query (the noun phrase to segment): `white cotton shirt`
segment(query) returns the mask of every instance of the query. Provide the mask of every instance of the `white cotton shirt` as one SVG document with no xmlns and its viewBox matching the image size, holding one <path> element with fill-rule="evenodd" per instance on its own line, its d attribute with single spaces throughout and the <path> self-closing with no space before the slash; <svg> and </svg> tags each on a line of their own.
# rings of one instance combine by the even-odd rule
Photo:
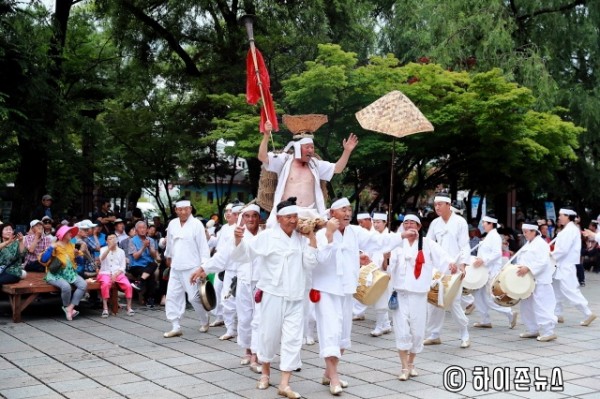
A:
<svg viewBox="0 0 600 399">
<path fill-rule="evenodd" d="M 542 284 L 552 284 L 552 276 L 554 272 L 554 268 L 550 261 L 550 248 L 547 242 L 539 235 L 530 242 L 526 242 L 517 255 L 517 264 L 527 266 L 534 276 L 537 283 Z"/>
<path fill-rule="evenodd" d="M 484 263 L 484 266 L 488 268 L 489 272 L 492 277 L 497 275 L 502 267 L 502 239 L 496 229 L 491 229 L 486 235 L 483 241 L 480 245 L 477 252 L 477 257 L 482 259 Z"/>
<path fill-rule="evenodd" d="M 276 224 L 273 228 L 267 229 L 252 237 L 244 237 L 239 244 L 232 252 L 231 256 L 233 261 L 242 261 L 255 258 L 260 269 L 257 288 L 272 295 L 281 297 L 289 301 L 296 301 L 305 299 L 305 286 L 307 279 L 307 275 L 317 264 L 317 249 L 309 246 L 307 239 L 295 231 L 289 236 Z"/>
<path fill-rule="evenodd" d="M 103 274 L 110 275 L 120 271 L 124 273 L 126 269 L 126 260 L 125 253 L 122 249 L 117 246 L 115 251 L 110 251 L 101 263 L 99 274 Z M 100 260 L 103 254 L 108 251 L 108 247 L 107 246 L 100 248 Z"/>
<path fill-rule="evenodd" d="M 437 243 L 424 237 L 423 240 L 423 252 L 425 261 L 422 266 L 421 273 L 417 280 L 414 274 L 416 258 L 418 254 L 418 240 L 414 240 L 412 246 L 407 239 L 404 239 L 401 246 L 393 250 L 390 258 L 390 262 L 387 271 L 391 278 L 390 284 L 394 290 L 405 291 L 415 293 L 425 293 L 429 291 L 431 286 L 432 281 L 433 269 L 444 270 L 454 261 Z"/>
<path fill-rule="evenodd" d="M 557 263 L 557 269 L 555 278 L 559 280 L 564 279 L 569 274 L 575 273 L 573 265 L 580 263 L 581 251 L 581 230 L 571 221 L 558 233 L 552 254 Z"/>
<path fill-rule="evenodd" d="M 427 233 L 427 238 L 431 239 L 436 242 L 453 258 L 453 262 L 460 264 L 470 264 L 470 255 L 471 251 L 468 233 L 468 226 L 464 218 L 452 213 L 446 223 L 440 216 L 432 221 Z M 449 271 L 448 267 L 444 270 L 440 270 L 445 273 Z"/>
<path fill-rule="evenodd" d="M 167 243 L 165 251 L 165 256 L 171 259 L 171 268 L 174 270 L 187 270 L 200 267 L 210 258 L 210 253 L 207 242 L 204 225 L 194 217 L 190 216 L 182 227 L 179 217 L 170 221 L 168 226 Z"/>
</svg>

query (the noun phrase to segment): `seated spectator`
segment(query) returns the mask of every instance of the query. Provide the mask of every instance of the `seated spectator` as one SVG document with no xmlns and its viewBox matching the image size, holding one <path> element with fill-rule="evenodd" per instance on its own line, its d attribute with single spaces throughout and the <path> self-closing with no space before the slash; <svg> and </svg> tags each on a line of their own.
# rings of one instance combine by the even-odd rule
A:
<svg viewBox="0 0 600 399">
<path fill-rule="evenodd" d="M 75 249 L 79 250 L 78 255 L 76 258 L 77 266 L 77 272 L 82 278 L 87 278 L 96 276 L 98 271 L 97 265 L 93 255 L 89 250 L 88 244 L 88 238 L 91 233 L 91 226 L 93 226 L 89 220 L 85 220 L 76 224 L 78 230 L 77 235 L 70 241 L 75 245 Z"/>
<path fill-rule="evenodd" d="M 145 300 L 147 307 L 154 307 L 155 275 L 158 266 L 156 260 L 159 256 L 157 248 L 157 243 L 151 238 L 147 236 L 148 229 L 145 221 L 138 221 L 135 225 L 136 235 L 129 240 L 129 252 L 131 256 L 131 261 L 129 271 L 136 281 L 131 285 L 137 290 L 144 291 Z"/>
<path fill-rule="evenodd" d="M 79 254 L 79 250 L 76 250 L 74 245 L 70 242 L 72 235 L 76 235 L 78 231 L 78 227 L 70 227 L 63 224 L 56 233 L 57 241 L 50 246 L 40 257 L 40 262 L 49 266 L 53 258 L 57 258 L 61 264 L 59 270 L 55 272 L 48 271 L 44 280 L 49 284 L 61 289 L 62 308 L 65 314 L 66 319 L 70 321 L 80 313 L 75 308 L 79 303 L 85 294 L 87 287 L 86 281 L 76 273 L 76 266 L 75 257 Z M 76 287 L 75 291 L 72 291 L 72 286 Z"/>
<path fill-rule="evenodd" d="M 24 275 L 24 273 L 21 266 L 24 252 L 26 251 L 22 234 L 20 233 L 15 234 L 14 226 L 8 222 L 4 224 L 0 225 L 0 232 L 1 236 L 0 245 L 0 286 L 4 284 L 10 284 L 18 282 Z"/>
<path fill-rule="evenodd" d="M 118 245 L 116 235 L 110 234 L 107 238 L 108 245 L 102 248 L 100 256 L 101 266 L 98 278 L 101 284 L 101 292 L 103 307 L 102 317 L 105 318 L 109 316 L 108 305 L 108 299 L 110 296 L 110 289 L 115 282 L 123 292 L 124 291 L 127 303 L 127 314 L 132 317 L 135 313 L 132 308 L 132 287 L 125 274 L 126 266 L 125 253 Z"/>
<path fill-rule="evenodd" d="M 30 229 L 28 234 L 24 238 L 24 246 L 26 251 L 25 258 L 25 264 L 24 268 L 26 271 L 37 272 L 46 272 L 46 267 L 39 263 L 38 259 L 39 255 L 45 251 L 52 243 L 51 237 L 44 235 L 44 230 L 43 223 L 36 219 L 30 222 Z"/>
<path fill-rule="evenodd" d="M 56 240 L 55 234 L 55 230 L 53 226 L 53 220 L 49 217 L 48 216 L 44 216 L 41 220 L 43 225 L 43 234 L 51 240 L 51 242 L 55 242 Z"/>
<path fill-rule="evenodd" d="M 118 243 L 121 244 L 121 242 L 128 238 L 128 235 L 125 229 L 125 224 L 123 220 L 119 218 L 115 220 L 114 225 L 114 230 L 115 228 L 114 234 L 116 235 Z"/>
</svg>

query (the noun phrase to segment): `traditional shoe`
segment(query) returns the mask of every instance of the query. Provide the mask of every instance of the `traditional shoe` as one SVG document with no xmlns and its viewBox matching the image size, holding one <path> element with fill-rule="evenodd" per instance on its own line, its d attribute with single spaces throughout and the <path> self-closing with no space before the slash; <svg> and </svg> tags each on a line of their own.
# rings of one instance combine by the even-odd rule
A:
<svg viewBox="0 0 600 399">
<path fill-rule="evenodd" d="M 537 341 L 542 342 L 548 342 L 557 339 L 557 335 L 556 334 L 552 334 L 550 335 L 542 336 L 538 336 L 537 339 Z"/>
<path fill-rule="evenodd" d="M 580 322 L 580 325 L 583 326 L 589 326 L 597 317 L 597 315 L 593 313 L 591 315 L 586 318 L 586 320 Z"/>
<path fill-rule="evenodd" d="M 470 315 L 475 309 L 475 305 L 473 304 L 469 304 L 465 309 L 465 315 Z"/>
<path fill-rule="evenodd" d="M 257 363 L 251 363 L 249 366 L 250 370 L 258 374 L 262 374 L 262 365 L 261 365 Z"/>
<path fill-rule="evenodd" d="M 408 364 L 409 370 L 409 376 L 412 377 L 417 377 L 419 375 L 415 367 L 414 368 L 414 364 Z"/>
<path fill-rule="evenodd" d="M 423 345 L 438 345 L 442 343 L 440 338 L 428 338 L 424 340 Z"/>
<path fill-rule="evenodd" d="M 321 382 L 322 385 L 330 385 L 331 382 L 329 378 L 325 376 L 323 376 Z M 342 388 L 347 388 L 349 385 L 350 384 L 346 381 L 340 379 L 339 381 Z"/>
<path fill-rule="evenodd" d="M 470 346 L 470 340 L 468 339 L 466 340 L 462 340 L 460 347 L 461 348 L 469 348 Z"/>
<path fill-rule="evenodd" d="M 360 321 L 365 320 L 365 316 L 363 315 L 357 315 L 353 316 L 352 320 L 355 321 Z"/>
<path fill-rule="evenodd" d="M 540 335 L 536 332 L 524 332 L 519 335 L 520 338 L 536 338 Z"/>
<path fill-rule="evenodd" d="M 379 329 L 379 327 L 376 327 L 375 329 L 370 332 L 370 335 L 374 337 L 378 337 L 383 335 L 383 330 Z"/>
<path fill-rule="evenodd" d="M 473 327 L 478 328 L 492 328 L 492 324 L 490 323 L 481 323 L 477 322 L 473 324 Z"/>
<path fill-rule="evenodd" d="M 227 333 L 219 337 L 219 340 L 229 340 L 235 337 L 235 336 L 236 335 Z"/>
<path fill-rule="evenodd" d="M 222 326 L 224 325 L 224 321 L 220 319 L 218 319 L 209 324 L 210 327 L 215 327 Z"/>
<path fill-rule="evenodd" d="M 402 369 L 401 373 L 398 377 L 399 380 L 402 381 L 407 381 L 409 378 L 409 370 L 407 369 Z"/>
<path fill-rule="evenodd" d="M 387 327 L 382 330 L 383 335 L 384 334 L 388 334 L 392 332 L 392 327 L 390 326 L 391 327 Z"/>
<path fill-rule="evenodd" d="M 181 330 L 177 329 L 178 330 L 172 330 L 163 334 L 163 337 L 168 338 L 182 336 L 183 334 Z"/>
<path fill-rule="evenodd" d="M 101 315 L 102 318 L 107 318 L 109 317 L 109 313 L 107 309 L 104 309 Z"/>
<path fill-rule="evenodd" d="M 517 323 L 518 313 L 517 311 L 513 311 L 512 316 L 509 327 L 510 329 L 514 329 Z"/>
<path fill-rule="evenodd" d="M 564 317 L 562 316 L 557 316 L 557 322 L 560 323 L 564 323 Z"/>
<path fill-rule="evenodd" d="M 209 325 L 207 324 L 205 325 L 201 325 L 203 326 L 199 327 L 199 332 L 204 333 L 208 332 L 209 329 Z"/>
<path fill-rule="evenodd" d="M 288 386 L 283 389 L 279 388 L 278 389 L 278 394 L 282 396 L 286 397 L 290 399 L 297 399 L 302 397 L 302 395 L 292 390 L 290 386 Z"/>
<path fill-rule="evenodd" d="M 340 385 L 330 385 L 329 388 L 330 393 L 335 396 L 336 396 L 340 395 L 343 391 L 342 386 Z"/>
<path fill-rule="evenodd" d="M 251 356 L 249 355 L 245 355 L 241 358 L 240 363 L 240 365 L 249 365 L 251 361 Z"/>
<path fill-rule="evenodd" d="M 270 384 L 269 383 L 270 377 L 266 375 L 262 375 L 258 382 L 257 383 L 257 388 L 260 390 L 264 390 L 268 388 L 269 388 Z"/>
</svg>

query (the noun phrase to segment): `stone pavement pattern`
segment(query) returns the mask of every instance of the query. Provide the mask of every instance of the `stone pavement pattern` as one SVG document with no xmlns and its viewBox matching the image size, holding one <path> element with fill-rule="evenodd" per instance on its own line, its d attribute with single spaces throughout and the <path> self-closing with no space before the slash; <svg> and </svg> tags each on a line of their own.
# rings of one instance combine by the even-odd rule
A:
<svg viewBox="0 0 600 399">
<path fill-rule="evenodd" d="M 84 399 L 103 398 L 277 398 L 278 370 L 272 370 L 272 387 L 265 391 L 254 389 L 258 376 L 239 364 L 241 351 L 235 342 L 217 340 L 224 331 L 223 327 L 211 328 L 207 334 L 200 333 L 192 310 L 188 310 L 182 324 L 184 336 L 165 340 L 161 335 L 170 328 L 162 308 L 150 310 L 141 307 L 133 318 L 123 312 L 105 319 L 100 318 L 100 311 L 82 307 L 81 315 L 72 322 L 65 321 L 58 300 L 49 299 L 32 305 L 24 314 L 24 323 L 14 324 L 10 319 L 8 302 L 4 298 L 0 303 L 0 396 L 11 399 L 32 398 L 73 398 Z M 427 346 L 415 364 L 421 375 L 405 382 L 398 381 L 400 366 L 392 333 L 376 339 L 368 334 L 374 325 L 374 313 L 368 313 L 365 321 L 355 322 L 353 332 L 353 346 L 342 359 L 339 369 L 350 385 L 340 397 L 347 399 L 356 398 L 540 398 L 600 398 L 600 318 L 589 327 L 578 326 L 583 316 L 572 307 L 567 307 L 564 323 L 557 327 L 558 341 L 546 343 L 517 337 L 523 329 L 521 321 L 513 331 L 508 329 L 504 316 L 492 313 L 493 329 L 470 329 L 472 346 L 467 349 L 460 349 L 457 330 L 451 316 L 447 315 L 442 345 Z M 303 369 L 292 376 L 291 387 L 310 399 L 331 398 L 327 387 L 320 385 L 323 363 L 316 344 L 302 349 Z M 537 392 L 533 390 L 534 367 L 539 367 L 541 377 L 552 377 L 552 368 L 564 381 L 564 390 L 560 392 Z M 443 373 L 450 366 L 460 366 L 465 369 L 466 385 L 462 392 L 452 393 L 444 388 Z M 582 289 L 595 313 L 600 313 L 600 275 L 587 273 L 587 286 Z M 472 371 L 481 366 L 492 375 L 495 368 L 498 377 L 495 381 L 498 390 L 476 391 Z M 530 392 L 515 391 L 515 367 L 530 368 Z M 501 380 L 501 370 L 511 383 L 507 390 Z M 478 320 L 476 312 L 470 316 L 470 324 Z"/>
</svg>

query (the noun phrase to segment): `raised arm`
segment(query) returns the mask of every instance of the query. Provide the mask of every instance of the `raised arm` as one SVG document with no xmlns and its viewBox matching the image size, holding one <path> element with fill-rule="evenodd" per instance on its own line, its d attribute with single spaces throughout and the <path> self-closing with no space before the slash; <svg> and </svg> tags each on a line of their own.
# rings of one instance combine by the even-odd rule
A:
<svg viewBox="0 0 600 399">
<path fill-rule="evenodd" d="M 355 148 L 358 143 L 358 137 L 352 133 L 351 133 L 348 138 L 343 140 L 343 146 L 344 150 L 342 154 L 338 160 L 335 164 L 334 173 L 337 174 L 341 173 L 345 168 L 352 152 Z"/>
<path fill-rule="evenodd" d="M 263 137 L 259 147 L 258 155 L 258 159 L 265 164 L 268 165 L 268 147 L 269 141 L 271 134 L 272 126 L 270 122 L 266 122 L 265 124 L 265 128 L 268 132 L 263 133 Z"/>
</svg>

